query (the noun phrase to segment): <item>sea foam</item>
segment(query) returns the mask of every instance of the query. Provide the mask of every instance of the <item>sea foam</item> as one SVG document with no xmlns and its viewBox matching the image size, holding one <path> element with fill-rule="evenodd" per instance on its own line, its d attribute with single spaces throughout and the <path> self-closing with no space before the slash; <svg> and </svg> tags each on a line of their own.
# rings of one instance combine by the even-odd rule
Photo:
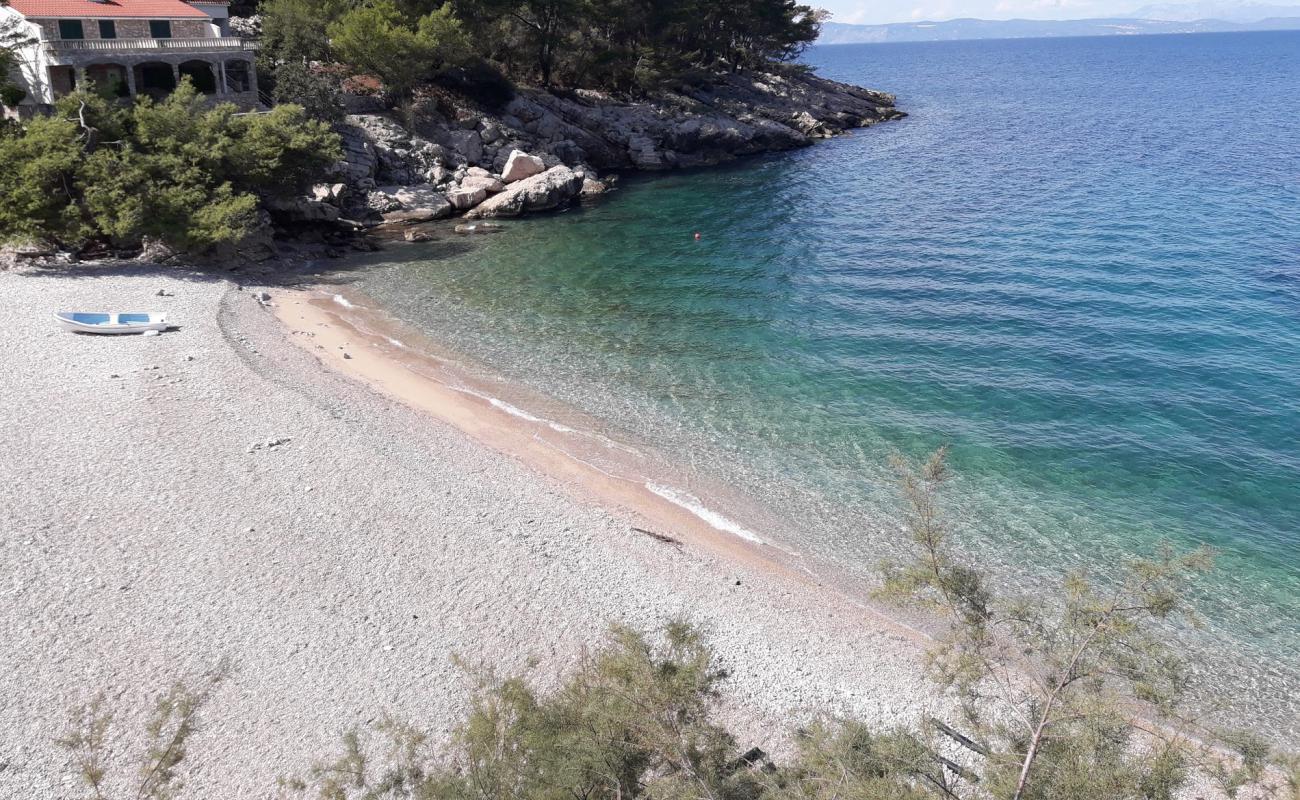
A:
<svg viewBox="0 0 1300 800">
<path fill-rule="evenodd" d="M 487 397 L 488 401 L 492 406 L 501 410 L 510 415 L 538 424 L 543 424 L 559 432 L 575 432 L 572 428 L 531 414 L 513 405 L 494 397 Z"/>
<path fill-rule="evenodd" d="M 660 497 L 686 510 L 707 523 L 715 529 L 729 533 L 758 544 L 766 544 L 765 540 L 753 532 L 704 505 L 698 498 L 673 488 L 646 481 L 645 488 Z"/>
<path fill-rule="evenodd" d="M 561 424 L 532 414 L 520 408 L 493 396 L 464 387 L 449 386 L 454 390 L 486 401 L 492 406 L 510 415 L 532 423 L 544 425 L 558 432 L 565 433 L 575 433 L 575 429 Z"/>
</svg>

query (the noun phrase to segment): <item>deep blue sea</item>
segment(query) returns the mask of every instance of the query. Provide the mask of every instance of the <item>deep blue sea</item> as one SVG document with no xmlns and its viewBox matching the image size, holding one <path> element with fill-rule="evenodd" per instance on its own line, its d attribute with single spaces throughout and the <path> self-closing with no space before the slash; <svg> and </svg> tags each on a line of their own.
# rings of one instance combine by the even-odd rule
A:
<svg viewBox="0 0 1300 800">
<path fill-rule="evenodd" d="M 513 224 L 505 234 L 394 250 L 360 279 L 365 291 L 472 359 L 597 418 L 610 435 L 651 444 L 700 481 L 736 486 L 766 509 L 757 525 L 794 549 L 863 577 L 900 542 L 890 452 L 919 456 L 947 442 L 958 474 L 949 500 L 962 545 L 1014 586 L 1049 587 L 1069 568 L 1111 576 L 1124 556 L 1149 553 L 1161 539 L 1185 548 L 1208 542 L 1220 551 L 1219 568 L 1197 592 L 1208 625 L 1185 635 L 1205 679 L 1236 718 L 1263 717 L 1294 741 L 1300 710 L 1300 33 L 1241 34 L 859 45 L 816 48 L 807 57 L 825 76 L 893 92 L 909 117 L 798 151 L 711 170 L 631 179 L 599 205 Z"/>
</svg>

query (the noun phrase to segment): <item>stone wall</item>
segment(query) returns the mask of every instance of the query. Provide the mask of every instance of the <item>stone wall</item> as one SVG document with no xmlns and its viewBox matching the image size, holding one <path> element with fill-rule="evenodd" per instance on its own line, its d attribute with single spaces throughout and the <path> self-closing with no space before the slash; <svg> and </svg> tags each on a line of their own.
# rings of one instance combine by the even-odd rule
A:
<svg viewBox="0 0 1300 800">
<path fill-rule="evenodd" d="M 205 19 L 186 19 L 182 20 L 171 20 L 172 39 L 189 39 L 210 37 L 212 32 L 211 23 Z M 150 38 L 150 19 L 115 19 L 116 39 L 139 39 Z M 31 19 L 42 28 L 42 38 L 47 41 L 60 41 L 59 19 Z M 96 40 L 100 38 L 98 19 L 82 19 L 83 36 L 84 40 Z"/>
</svg>

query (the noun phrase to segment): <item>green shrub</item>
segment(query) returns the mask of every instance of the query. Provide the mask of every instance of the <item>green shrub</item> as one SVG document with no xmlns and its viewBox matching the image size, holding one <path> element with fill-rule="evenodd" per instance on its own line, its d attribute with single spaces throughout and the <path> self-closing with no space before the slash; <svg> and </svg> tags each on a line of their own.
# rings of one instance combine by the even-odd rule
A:
<svg viewBox="0 0 1300 800">
<path fill-rule="evenodd" d="M 74 248 L 94 239 L 106 239 L 124 247 L 138 244 L 146 237 L 156 238 L 182 250 L 199 250 L 242 239 L 254 226 L 260 197 L 298 192 L 341 154 L 336 135 L 322 122 L 307 119 L 302 107 L 286 105 L 264 114 L 242 115 L 229 103 L 213 107 L 187 81 L 160 104 L 143 97 L 127 110 L 94 95 L 79 93 L 60 100 L 53 115 L 32 120 L 19 135 L 0 139 L 0 161 L 18 166 L 0 174 L 0 230 L 6 238 L 37 239 Z"/>
<path fill-rule="evenodd" d="M 328 27 L 333 50 L 339 58 L 356 68 L 379 77 L 391 98 L 400 99 L 408 97 L 415 86 L 445 67 L 462 61 L 468 54 L 468 44 L 459 22 L 447 4 L 412 22 L 391 0 L 377 0 L 371 4 L 353 9 Z"/>
<path fill-rule="evenodd" d="M 877 798 L 893 800 L 921 800 L 934 797 L 936 789 L 947 785 L 942 765 L 934 759 L 931 749 L 927 744 L 909 733 L 876 734 L 860 723 L 846 720 L 819 720 L 797 736 L 797 753 L 790 765 L 767 780 L 762 800 L 835 800 L 839 798 Z"/>
<path fill-rule="evenodd" d="M 115 721 L 102 693 L 74 712 L 65 734 L 57 743 L 67 752 L 80 780 L 97 800 L 104 800 L 121 795 L 139 800 L 172 800 L 183 787 L 189 740 L 200 728 L 200 711 L 230 672 L 230 664 L 223 660 L 193 688 L 183 682 L 178 682 L 154 699 L 146 727 L 148 746 L 130 766 L 113 760 L 114 753 L 108 747 L 109 733 Z"/>
<path fill-rule="evenodd" d="M 929 656 L 934 678 L 962 704 L 964 727 L 983 743 L 982 787 L 994 797 L 1014 800 L 1098 797 L 1144 799 L 1170 798 L 1186 779 L 1196 738 L 1212 739 L 1212 732 L 1194 728 L 1186 711 L 1187 669 L 1167 640 L 1165 623 L 1194 616 L 1188 598 L 1189 581 L 1210 567 L 1210 554 L 1199 550 L 1183 556 L 1163 547 L 1152 559 L 1136 559 L 1116 570 L 1103 587 L 1079 573 L 1068 577 L 1055 603 L 1036 598 L 1002 598 L 990 588 L 988 577 L 959 559 L 942 505 L 942 488 L 949 478 L 944 448 L 920 466 L 897 460 L 915 559 L 885 568 L 885 596 L 920 602 L 937 611 L 950 625 Z"/>
<path fill-rule="evenodd" d="M 1181 794 L 1194 770 L 1214 781 L 1227 799 L 1250 787 L 1253 796 L 1300 800 L 1300 761 L 1283 756 L 1270 776 L 1271 749 L 1252 736 L 1191 739 L 1175 714 L 1181 684 L 1177 660 L 1164 646 L 1158 621 L 1186 611 L 1182 583 L 1207 563 L 1200 553 L 1180 557 L 1167 552 L 1130 564 L 1125 576 L 1103 593 L 1080 577 L 1069 580 L 1061 606 L 1004 602 L 977 570 L 958 562 L 943 515 L 939 489 L 948 476 L 943 450 L 919 467 L 898 462 L 917 559 L 889 569 L 887 585 L 894 596 L 922 601 L 945 614 L 952 625 L 931 655 L 937 676 L 966 709 L 957 729 L 932 720 L 936 733 L 905 729 L 879 732 L 851 719 L 824 718 L 795 733 L 795 751 L 781 764 L 756 749 L 745 750 L 717 720 L 719 692 L 727 676 L 698 628 L 678 621 L 649 636 L 617 625 L 551 692 L 540 692 L 521 677 L 480 676 L 468 715 L 441 748 L 416 726 L 386 718 L 375 730 L 345 734 L 341 753 L 280 784 L 285 795 L 332 800 L 983 800 L 1171 800 Z M 145 774 L 159 773 L 156 786 L 168 792 L 180 781 L 185 738 L 192 729 L 197 696 L 178 687 L 159 701 Z M 110 768 L 103 745 L 109 718 L 96 706 L 81 712 L 65 740 L 84 783 L 98 795 Z M 373 747 L 376 734 L 387 746 Z"/>
<path fill-rule="evenodd" d="M 334 800 L 855 800 L 1008 800 L 1018 795 L 1013 781 L 1006 780 L 1004 750 L 966 741 L 979 754 L 966 758 L 910 729 L 877 732 L 852 719 L 822 718 L 794 734 L 795 751 L 778 763 L 756 748 L 744 750 L 717 720 L 719 691 L 726 677 L 699 629 L 678 621 L 649 636 L 618 626 L 552 692 L 540 692 L 520 677 L 501 679 L 481 673 L 468 714 L 441 747 L 419 728 L 386 716 L 370 731 L 353 730 L 343 735 L 341 752 L 280 783 L 278 796 Z M 1021 796 L 1059 800 L 1171 800 L 1186 782 L 1194 749 L 1173 740 L 1141 751 L 1129 748 L 1131 732 L 1142 723 L 1107 713 L 1108 725 L 1063 726 L 1046 741 L 1032 782 Z M 76 712 L 61 744 L 67 749 L 79 777 L 95 798 L 133 796 L 158 800 L 176 795 L 187 772 L 187 741 L 198 726 L 201 707 L 228 669 L 222 664 L 194 691 L 180 683 L 156 699 L 148 730 L 150 745 L 134 765 L 118 763 L 106 745 L 113 718 L 101 697 Z M 1253 741 L 1237 743 L 1238 757 L 1200 750 L 1197 764 L 1230 798 L 1248 786 L 1278 800 L 1299 800 L 1297 762 L 1282 759 L 1274 787 L 1264 775 L 1270 751 Z M 131 765 L 141 778 L 138 787 L 130 787 Z"/>
<path fill-rule="evenodd" d="M 380 797 L 470 800 L 577 798 L 693 797 L 750 798 L 759 796 L 757 776 L 737 754 L 733 737 L 712 720 L 720 683 L 725 677 L 698 629 L 676 622 L 650 638 L 620 626 L 612 629 L 603 647 L 584 659 L 558 691 L 541 697 L 523 680 L 483 678 L 469 715 L 456 732 L 450 751 L 440 753 L 427 747 L 427 738 L 411 727 L 386 721 L 381 727 L 394 757 L 378 766 L 354 732 L 344 739 L 344 754 L 285 784 L 304 795 L 339 799 Z"/>
<path fill-rule="evenodd" d="M 299 62 L 288 62 L 279 66 L 274 72 L 275 80 L 272 96 L 276 104 L 294 104 L 302 107 L 308 117 L 329 122 L 339 122 L 344 115 L 338 77 L 321 69 L 314 69 Z"/>
<path fill-rule="evenodd" d="M 814 41 L 828 13 L 790 0 L 660 0 L 653 2 L 631 0 L 452 0 L 454 9 L 477 43 L 477 54 L 503 65 L 513 78 L 538 81 L 544 85 L 608 88 L 623 91 L 642 91 L 659 87 L 684 70 L 698 67 L 715 73 L 718 69 L 763 68 L 796 58 Z"/>
<path fill-rule="evenodd" d="M 83 132 L 74 121 L 61 116 L 38 117 L 30 121 L 20 134 L 0 138 L 0 163 L 6 166 L 0 170 L 0 236 L 7 240 L 51 240 L 57 242 L 81 243 L 97 230 L 86 214 L 74 185 L 84 157 Z"/>
<path fill-rule="evenodd" d="M 259 70 L 273 75 L 281 64 L 307 65 L 311 62 L 328 60 L 331 56 L 327 30 L 328 24 L 352 4 L 322 2 L 318 0 L 266 0 L 260 5 L 261 29 L 258 54 Z"/>
</svg>

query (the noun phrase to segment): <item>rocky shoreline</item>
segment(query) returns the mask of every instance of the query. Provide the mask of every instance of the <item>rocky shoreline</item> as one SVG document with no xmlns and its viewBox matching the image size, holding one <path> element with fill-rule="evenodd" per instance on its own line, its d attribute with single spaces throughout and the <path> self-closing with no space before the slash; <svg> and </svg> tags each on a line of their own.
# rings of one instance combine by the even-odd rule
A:
<svg viewBox="0 0 1300 800">
<path fill-rule="evenodd" d="M 517 88 L 512 99 L 494 110 L 462 94 L 443 91 L 412 106 L 405 126 L 366 97 L 348 98 L 352 112 L 338 128 L 346 152 L 325 183 L 314 186 L 311 195 L 275 204 L 271 210 L 279 223 L 331 223 L 358 229 L 385 224 L 403 227 L 462 214 L 469 218 L 509 217 L 555 209 L 605 192 L 621 172 L 711 166 L 749 155 L 793 149 L 857 128 L 906 116 L 895 108 L 895 96 L 792 71 L 785 74 L 740 72 L 711 75 L 708 81 L 632 102 L 594 91 L 557 92 Z M 407 238 L 417 240 L 421 235 L 413 230 Z"/>
<path fill-rule="evenodd" d="M 372 96 L 344 95 L 349 114 L 335 126 L 345 154 L 305 196 L 264 200 L 265 209 L 253 233 L 235 246 L 222 246 L 207 254 L 178 253 L 159 242 L 147 240 L 139 251 L 119 251 L 101 243 L 97 249 L 71 253 L 39 242 L 0 247 L 0 270 L 21 265 L 128 259 L 150 263 L 204 263 L 228 267 L 343 257 L 350 252 L 378 250 L 381 239 L 429 240 L 435 236 L 421 224 L 458 216 L 479 221 L 553 210 L 603 195 L 626 172 L 706 167 L 753 155 L 794 149 L 859 128 L 907 116 L 896 108 L 893 95 L 821 78 L 793 66 L 786 73 L 741 71 L 720 73 L 634 101 L 591 90 L 568 91 L 516 88 L 496 106 L 476 98 L 473 90 L 454 91 L 440 87 L 403 110 L 402 119 Z M 477 233 L 501 230 L 490 222 L 457 225 L 457 232 Z M 387 229 L 380 238 L 363 235 L 374 229 Z"/>
</svg>

